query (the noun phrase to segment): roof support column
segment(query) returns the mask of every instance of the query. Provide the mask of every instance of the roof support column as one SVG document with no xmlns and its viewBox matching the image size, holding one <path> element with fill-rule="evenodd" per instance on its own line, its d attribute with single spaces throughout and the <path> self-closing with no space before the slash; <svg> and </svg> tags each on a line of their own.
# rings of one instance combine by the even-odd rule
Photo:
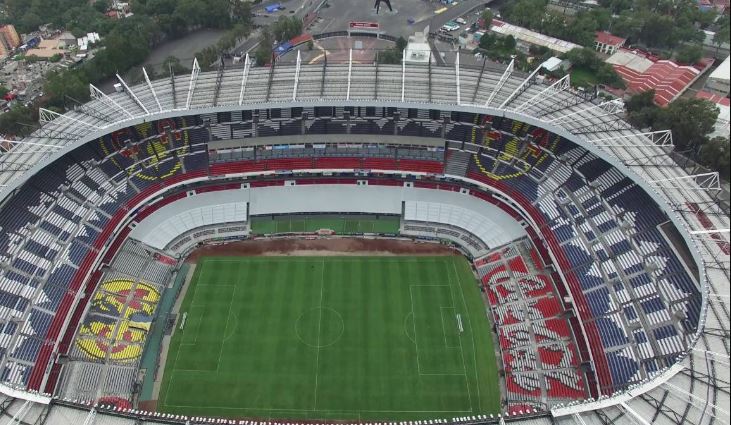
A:
<svg viewBox="0 0 731 425">
<path fill-rule="evenodd" d="M 455 64 L 455 68 L 456 88 L 456 101 L 457 105 L 461 105 L 461 98 L 460 77 L 459 60 L 460 56 L 459 53 L 459 49 L 456 56 Z"/>
<path fill-rule="evenodd" d="M 644 146 L 653 147 L 673 147 L 672 133 L 669 129 L 649 132 L 631 134 L 633 137 L 640 136 L 645 140 L 638 143 L 632 143 L 628 136 L 622 135 L 597 139 L 587 139 L 587 141 L 599 147 L 640 147 Z M 621 143 L 621 141 L 628 141 L 631 143 Z"/>
<path fill-rule="evenodd" d="M 89 84 L 90 92 L 90 96 L 95 99 L 100 101 L 108 107 L 118 110 L 124 114 L 129 118 L 135 118 L 132 114 L 124 108 L 122 108 L 119 104 L 96 87 L 92 84 Z"/>
<path fill-rule="evenodd" d="M 499 107 L 499 109 L 503 109 L 519 95 L 529 87 L 538 72 L 542 68 L 540 66 L 534 70 L 506 99 Z"/>
<path fill-rule="evenodd" d="M 570 74 L 568 74 L 563 77 L 551 85 L 529 99 L 524 102 L 519 106 L 513 110 L 517 112 L 522 112 L 526 106 L 530 106 L 534 104 L 539 103 L 547 98 L 553 92 L 560 92 L 566 90 L 570 87 Z"/>
<path fill-rule="evenodd" d="M 484 106 L 489 106 L 492 101 L 496 95 L 502 88 L 505 83 L 512 73 L 514 69 L 514 59 L 512 59 L 505 70 L 497 84 L 486 101 Z M 484 61 L 483 63 L 483 70 L 484 68 Z"/>
<path fill-rule="evenodd" d="M 130 95 L 137 105 L 141 107 L 144 112 L 148 115 L 150 114 L 148 110 L 145 106 L 139 99 L 134 92 L 129 87 L 123 79 L 119 74 L 115 74 L 118 80 L 123 86 L 126 92 Z"/>
<path fill-rule="evenodd" d="M 641 425 L 650 425 L 650 423 L 643 417 L 631 408 L 624 402 L 620 404 L 623 409 L 624 410 L 628 413 Z"/>
<path fill-rule="evenodd" d="M 187 94 L 185 110 L 189 110 L 195 88 L 197 81 L 198 76 L 201 70 L 201 69 L 198 63 L 197 58 L 194 58 L 189 85 L 188 94 Z"/>
<path fill-rule="evenodd" d="M 240 107 L 243 103 L 243 101 L 246 85 L 246 83 L 251 63 L 250 64 L 250 59 L 248 53 L 245 55 L 244 68 L 242 75 L 242 78 L 239 99 L 238 103 Z"/>
<path fill-rule="evenodd" d="M 549 120 L 546 122 L 559 124 L 564 123 L 571 123 L 575 122 L 575 119 L 586 120 L 582 115 L 585 113 L 589 113 L 594 118 L 602 117 L 611 115 L 615 115 L 624 111 L 624 103 L 619 99 L 615 99 L 603 102 L 578 111 L 567 114 L 562 114 L 555 118 Z M 600 113 L 598 114 L 594 113 L 595 111 Z"/>
<path fill-rule="evenodd" d="M 405 73 L 406 63 L 405 58 L 406 60 L 406 54 L 405 49 L 402 53 L 402 77 L 401 98 L 401 102 L 404 102 L 405 98 Z"/>
<path fill-rule="evenodd" d="M 161 104 L 155 90 L 154 89 L 152 85 L 148 75 L 145 68 L 143 67 L 142 69 L 145 80 L 151 92 L 152 93 L 159 110 L 161 113 L 163 110 Z"/>
<path fill-rule="evenodd" d="M 347 85 L 346 100 L 350 100 L 351 81 L 352 69 L 352 47 L 349 51 L 348 73 L 347 81 Z"/>
<path fill-rule="evenodd" d="M 718 172 L 711 172 L 692 175 L 659 179 L 648 181 L 652 186 L 667 189 L 674 189 L 710 191 L 722 191 Z M 687 184 L 691 182 L 691 186 Z"/>
<path fill-rule="evenodd" d="M 301 55 L 299 50 L 297 51 L 296 70 L 295 68 L 294 82 L 292 98 L 293 101 L 296 101 L 296 97 L 298 86 L 300 69 L 301 65 Z"/>
</svg>

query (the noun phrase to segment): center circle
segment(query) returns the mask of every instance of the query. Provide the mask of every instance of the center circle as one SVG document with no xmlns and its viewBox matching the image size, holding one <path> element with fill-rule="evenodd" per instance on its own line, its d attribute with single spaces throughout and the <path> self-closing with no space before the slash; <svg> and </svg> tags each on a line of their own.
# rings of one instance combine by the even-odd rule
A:
<svg viewBox="0 0 731 425">
<path fill-rule="evenodd" d="M 295 324 L 295 331 L 298 339 L 307 346 L 314 348 L 322 348 L 330 346 L 337 342 L 340 338 L 344 330 L 344 323 L 341 314 L 332 308 L 326 307 L 317 307 L 306 311 L 298 318 Z"/>
</svg>

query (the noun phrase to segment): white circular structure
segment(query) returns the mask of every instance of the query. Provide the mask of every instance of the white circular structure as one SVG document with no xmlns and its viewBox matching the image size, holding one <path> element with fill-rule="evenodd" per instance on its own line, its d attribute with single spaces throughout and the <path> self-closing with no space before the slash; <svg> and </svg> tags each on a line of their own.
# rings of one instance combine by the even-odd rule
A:
<svg viewBox="0 0 731 425">
<path fill-rule="evenodd" d="M 221 217 L 179 228 L 151 245 L 173 257 L 222 230 L 196 234 L 196 229 L 239 221 L 244 227 L 228 226 L 229 235 L 246 236 L 246 211 L 279 209 L 265 189 L 307 194 L 336 185 L 347 193 L 365 185 L 378 197 L 404 206 L 403 220 L 436 223 L 457 233 L 453 240 L 475 259 L 500 243 L 479 230 L 495 224 L 496 216 L 469 202 L 486 202 L 519 222 L 556 270 L 565 308 L 574 317 L 572 334 L 579 352 L 583 395 L 550 392 L 551 385 L 542 384 L 538 393 L 507 387 L 505 417 L 452 418 L 453 422 L 495 422 L 505 420 L 544 423 L 729 423 L 729 268 L 728 217 L 714 206 L 713 191 L 718 189 L 718 175 L 690 176 L 671 159 L 672 138 L 669 132 L 640 133 L 624 121 L 621 101 L 601 102 L 571 90 L 567 78 L 548 83 L 508 68 L 355 64 L 306 65 L 297 63 L 258 69 L 246 61 L 243 67 L 202 73 L 195 62 L 192 73 L 129 86 L 122 79 L 123 92 L 106 94 L 91 86 L 93 100 L 63 115 L 41 110 L 41 129 L 22 141 L 8 142 L 0 163 L 0 228 L 0 284 L 4 336 L 0 339 L 4 417 L 29 423 L 73 423 L 83 420 L 154 423 L 206 423 L 210 420 L 106 407 L 102 396 L 116 393 L 98 388 L 93 397 L 66 395 L 59 386 L 59 353 L 73 360 L 74 336 L 105 271 L 135 228 L 171 228 L 187 209 L 198 208 L 214 214 L 209 201 L 189 206 L 154 222 L 145 220 L 167 207 L 210 191 L 237 191 L 237 204 L 220 210 Z M 317 212 L 342 212 L 342 205 L 335 203 Z M 436 218 L 419 212 L 421 208 L 439 208 Z M 459 194 L 473 200 L 463 204 L 451 197 Z M 120 367 L 128 377 L 138 365 Z M 287 212 L 313 212 L 300 205 Z M 104 365 L 116 364 L 106 350 Z"/>
</svg>

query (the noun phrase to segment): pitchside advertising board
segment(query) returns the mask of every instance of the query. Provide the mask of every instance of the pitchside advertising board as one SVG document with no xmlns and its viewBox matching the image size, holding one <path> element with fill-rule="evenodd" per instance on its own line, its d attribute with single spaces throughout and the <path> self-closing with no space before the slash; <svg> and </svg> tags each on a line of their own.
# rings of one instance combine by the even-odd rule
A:
<svg viewBox="0 0 731 425">
<path fill-rule="evenodd" d="M 379 23 L 375 22 L 353 21 L 352 20 L 349 24 L 350 29 L 365 30 L 378 30 L 379 28 Z"/>
</svg>

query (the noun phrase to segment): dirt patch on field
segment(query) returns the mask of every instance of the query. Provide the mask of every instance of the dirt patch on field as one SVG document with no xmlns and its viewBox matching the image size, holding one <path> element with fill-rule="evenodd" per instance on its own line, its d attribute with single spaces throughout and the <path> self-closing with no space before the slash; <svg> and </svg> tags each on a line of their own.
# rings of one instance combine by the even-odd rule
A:
<svg viewBox="0 0 731 425">
<path fill-rule="evenodd" d="M 240 241 L 222 245 L 207 245 L 194 250 L 186 260 L 186 262 L 196 263 L 201 256 L 323 256 L 328 255 L 337 256 L 380 255 L 384 256 L 407 255 L 422 255 L 426 256 L 441 255 L 460 255 L 457 251 L 447 246 L 436 243 L 422 242 L 417 242 L 410 240 L 350 238 L 320 238 L 316 239 L 288 238 L 286 239 L 267 239 Z"/>
<path fill-rule="evenodd" d="M 158 411 L 157 410 L 157 400 L 147 400 L 145 401 L 139 401 L 138 405 L 138 409 L 145 411 L 152 412 Z"/>
</svg>

